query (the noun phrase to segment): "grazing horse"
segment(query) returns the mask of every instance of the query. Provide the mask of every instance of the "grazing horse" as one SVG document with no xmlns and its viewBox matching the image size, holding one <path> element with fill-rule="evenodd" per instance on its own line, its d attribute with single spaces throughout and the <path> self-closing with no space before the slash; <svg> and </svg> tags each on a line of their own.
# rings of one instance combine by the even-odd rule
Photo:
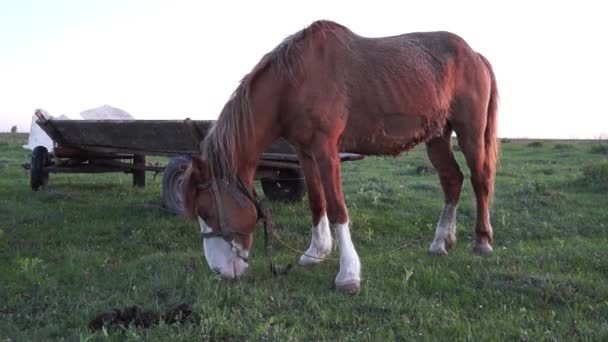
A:
<svg viewBox="0 0 608 342">
<path fill-rule="evenodd" d="M 448 32 L 414 33 L 382 38 L 368 38 L 357 35 L 344 26 L 328 21 L 318 21 L 289 37 L 267 54 L 242 81 L 223 109 L 217 121 L 201 144 L 202 156 L 196 156 L 186 172 L 184 185 L 185 213 L 199 221 L 204 239 L 204 254 L 211 269 L 230 279 L 241 277 L 248 268 L 248 255 L 256 222 L 260 215 L 259 206 L 252 196 L 254 175 L 258 161 L 267 147 L 281 136 L 294 147 L 305 176 L 312 219 L 312 236 L 309 248 L 299 260 L 300 265 L 312 265 L 321 261 L 332 252 L 331 226 L 335 229 L 340 255 L 339 271 L 335 279 L 336 289 L 355 294 L 360 288 L 360 261 L 350 236 L 349 217 L 342 192 L 339 151 L 344 151 L 370 155 L 398 155 L 420 143 L 426 143 L 428 156 L 438 173 L 445 200 L 430 249 L 431 254 L 445 255 L 455 242 L 456 213 L 463 181 L 463 175 L 454 157 L 450 137 L 455 132 L 469 168 L 477 204 L 474 252 L 490 254 L 493 235 L 488 208 L 492 197 L 498 152 L 497 129 L 497 86 L 490 63 L 458 36 Z"/>
</svg>

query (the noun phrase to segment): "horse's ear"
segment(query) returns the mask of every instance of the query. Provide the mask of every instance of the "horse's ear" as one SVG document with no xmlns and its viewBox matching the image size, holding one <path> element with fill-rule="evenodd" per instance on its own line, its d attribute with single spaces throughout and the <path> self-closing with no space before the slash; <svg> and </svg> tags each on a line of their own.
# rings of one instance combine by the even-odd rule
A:
<svg viewBox="0 0 608 342">
<path fill-rule="evenodd" d="M 184 175 L 183 186 L 184 212 L 185 216 L 191 219 L 195 219 L 197 216 L 197 201 L 198 187 L 203 181 L 208 180 L 211 173 L 210 171 L 209 164 L 200 156 L 197 155 L 193 156 L 191 165 L 187 169 Z"/>
<path fill-rule="evenodd" d="M 198 155 L 196 155 L 192 157 L 192 168 L 193 170 L 196 174 L 198 179 L 196 180 L 200 181 L 209 178 L 210 174 L 211 174 L 210 169 L 208 162 Z"/>
</svg>

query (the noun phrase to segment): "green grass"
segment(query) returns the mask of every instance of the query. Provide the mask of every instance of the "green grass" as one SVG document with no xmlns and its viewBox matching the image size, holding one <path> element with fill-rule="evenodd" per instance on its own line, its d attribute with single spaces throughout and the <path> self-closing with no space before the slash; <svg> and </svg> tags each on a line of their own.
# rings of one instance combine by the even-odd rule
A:
<svg viewBox="0 0 608 342">
<path fill-rule="evenodd" d="M 225 282 L 211 272 L 203 259 L 198 227 L 159 208 L 161 177 L 149 178 L 145 189 L 132 188 L 130 176 L 121 174 L 91 175 L 51 174 L 49 186 L 38 192 L 29 191 L 29 174 L 20 167 L 30 156 L 21 146 L 27 138 L 23 135 L 0 134 L 0 340 L 136 340 L 158 341 L 227 340 L 526 340 L 607 340 L 608 332 L 608 196 L 588 177 L 605 177 L 605 166 L 586 172 L 588 165 L 605 165 L 605 155 L 591 152 L 592 143 L 543 141 L 531 149 L 526 141 L 511 140 L 503 146 L 492 219 L 495 234 L 494 255 L 482 258 L 471 253 L 475 212 L 473 193 L 469 182 L 465 182 L 458 217 L 458 243 L 446 258 L 426 255 L 442 205 L 442 192 L 436 174 L 427 169 L 429 164 L 422 146 L 399 158 L 373 158 L 343 164 L 344 191 L 351 217 L 354 243 L 362 259 L 362 291 L 356 296 L 342 295 L 332 288 L 338 265 L 333 261 L 311 268 L 296 267 L 287 276 L 273 277 L 268 273 L 261 233 L 256 234 L 250 276 L 239 282 Z M 179 303 L 189 303 L 201 319 L 196 324 L 159 326 L 149 329 L 117 329 L 93 333 L 86 326 L 97 313 L 134 304 L 148 310 L 163 311 Z M 290 205 L 263 201 L 272 210 L 275 226 L 284 240 L 303 249 L 309 242 L 310 218 L 306 202 Z M 297 256 L 279 246 L 275 246 L 276 263 L 296 262 Z M 388 255 L 382 252 L 409 242 L 410 247 Z M 456 153 L 466 178 L 470 177 L 460 151 Z"/>
</svg>

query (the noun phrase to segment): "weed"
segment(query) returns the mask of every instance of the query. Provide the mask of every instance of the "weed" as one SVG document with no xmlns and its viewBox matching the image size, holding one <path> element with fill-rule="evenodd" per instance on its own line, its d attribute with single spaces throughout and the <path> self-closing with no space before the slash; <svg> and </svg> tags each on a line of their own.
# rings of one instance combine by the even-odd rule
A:
<svg viewBox="0 0 608 342">
<path fill-rule="evenodd" d="M 526 179 L 522 185 L 520 192 L 521 195 L 546 195 L 548 194 L 548 190 L 547 186 L 543 182 L 531 179 Z"/>
<path fill-rule="evenodd" d="M 535 142 L 531 142 L 526 145 L 529 147 L 537 148 L 542 147 L 544 146 L 543 142 L 539 141 L 533 141 Z"/>
<path fill-rule="evenodd" d="M 608 188 L 608 159 L 603 159 L 601 161 L 584 165 L 582 168 L 582 172 L 584 181 L 593 186 L 600 188 Z"/>
<path fill-rule="evenodd" d="M 598 143 L 600 144 L 595 144 L 591 146 L 590 151 L 591 153 L 598 154 L 608 155 L 608 144 L 604 143 Z"/>
<path fill-rule="evenodd" d="M 541 173 L 545 175 L 552 175 L 556 173 L 555 169 L 552 169 L 547 168 L 540 170 Z"/>
<path fill-rule="evenodd" d="M 394 189 L 385 183 L 378 180 L 374 178 L 370 178 L 366 184 L 359 188 L 358 194 L 371 200 L 372 205 L 386 204 L 390 204 L 394 203 L 394 199 L 396 196 Z"/>
<path fill-rule="evenodd" d="M 415 174 L 420 175 L 425 175 L 437 173 L 434 167 L 427 165 L 418 165 L 415 170 Z"/>
<path fill-rule="evenodd" d="M 20 268 L 21 272 L 25 273 L 26 274 L 34 274 L 37 267 L 37 266 L 43 262 L 43 260 L 39 258 L 21 258 L 19 259 L 18 260 L 18 264 Z"/>
<path fill-rule="evenodd" d="M 0 248 L 4 248 L 6 247 L 8 243 L 7 244 L 7 239 L 5 238 L 5 234 L 4 230 L 0 228 Z"/>
<path fill-rule="evenodd" d="M 571 150 L 575 148 L 576 147 L 572 144 L 559 143 L 555 145 L 554 144 L 554 149 L 559 150 Z"/>
<path fill-rule="evenodd" d="M 407 287 L 407 285 L 414 273 L 414 267 L 408 268 L 404 266 L 404 283 Z"/>
<path fill-rule="evenodd" d="M 39 285 L 43 282 L 43 277 L 41 273 L 41 269 L 43 265 L 43 260 L 37 257 L 31 258 L 19 258 L 17 262 L 20 271 L 27 280 L 31 283 Z"/>
</svg>

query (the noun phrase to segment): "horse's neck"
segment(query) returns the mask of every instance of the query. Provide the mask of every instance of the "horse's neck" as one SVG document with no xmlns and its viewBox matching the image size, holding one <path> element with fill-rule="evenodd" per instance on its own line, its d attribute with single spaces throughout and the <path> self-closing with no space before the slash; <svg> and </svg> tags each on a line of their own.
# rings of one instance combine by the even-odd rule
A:
<svg viewBox="0 0 608 342">
<path fill-rule="evenodd" d="M 256 125 L 253 133 L 248 140 L 242 140 L 237 154 L 237 159 L 238 163 L 237 168 L 237 172 L 248 185 L 252 184 L 254 178 L 258 163 L 261 158 L 263 153 L 269 148 L 271 144 L 279 138 L 280 133 L 277 126 L 273 124 L 274 120 L 269 120 L 265 118 L 256 119 L 254 115 L 254 122 Z"/>
<path fill-rule="evenodd" d="M 256 86 L 250 89 L 250 101 L 252 113 L 253 131 L 244 135 L 248 139 L 241 139 L 238 155 L 238 166 L 237 171 L 240 176 L 252 183 L 258 163 L 263 153 L 268 149 L 271 144 L 279 138 L 281 134 L 279 122 L 279 115 L 280 109 L 279 100 L 282 96 L 280 89 L 284 89 L 283 80 L 277 79 L 274 73 L 263 72 L 256 75 Z"/>
</svg>

